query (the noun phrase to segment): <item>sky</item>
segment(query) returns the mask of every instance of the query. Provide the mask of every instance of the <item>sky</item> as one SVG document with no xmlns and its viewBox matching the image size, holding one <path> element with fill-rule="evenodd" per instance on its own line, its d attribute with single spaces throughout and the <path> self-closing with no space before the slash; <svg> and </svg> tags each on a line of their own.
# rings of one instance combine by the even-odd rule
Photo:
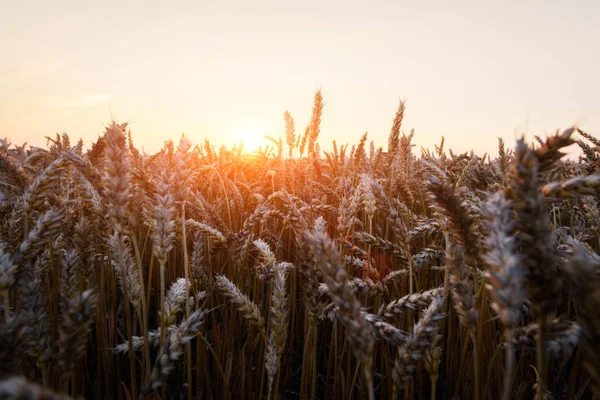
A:
<svg viewBox="0 0 600 400">
<path fill-rule="evenodd" d="M 319 141 L 323 150 L 332 142 L 356 144 L 365 131 L 377 146 L 387 147 L 387 139 L 399 99 L 407 101 L 403 130 L 415 129 L 414 144 L 431 149 L 444 135 L 447 146 L 456 151 L 496 152 L 498 136 L 512 146 L 521 133 L 544 135 L 575 125 L 600 137 L 600 24 L 596 23 L 600 10 L 599 1 L 312 1 L 112 1 L 21 0 L 0 2 L 0 137 L 7 137 L 16 144 L 46 145 L 44 137 L 64 132 L 90 146 L 111 120 L 129 121 L 134 142 L 149 152 L 157 151 L 167 139 L 177 140 L 183 132 L 196 144 L 207 138 L 216 146 L 236 144 L 244 136 L 284 136 L 283 111 L 290 110 L 300 134 L 309 122 L 314 91 L 321 88 L 325 102 Z"/>
</svg>

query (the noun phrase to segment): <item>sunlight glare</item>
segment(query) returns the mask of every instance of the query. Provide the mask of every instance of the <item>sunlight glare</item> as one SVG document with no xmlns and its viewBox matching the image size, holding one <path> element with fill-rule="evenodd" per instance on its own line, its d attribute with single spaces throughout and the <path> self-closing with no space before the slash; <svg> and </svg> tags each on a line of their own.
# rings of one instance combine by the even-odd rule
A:
<svg viewBox="0 0 600 400">
<path fill-rule="evenodd" d="M 234 138 L 235 143 L 239 144 L 243 144 L 244 150 L 248 153 L 252 153 L 258 150 L 262 146 L 264 147 L 266 144 L 266 139 L 264 139 L 264 132 L 261 128 L 257 126 L 247 125 L 241 125 L 235 129 Z"/>
</svg>

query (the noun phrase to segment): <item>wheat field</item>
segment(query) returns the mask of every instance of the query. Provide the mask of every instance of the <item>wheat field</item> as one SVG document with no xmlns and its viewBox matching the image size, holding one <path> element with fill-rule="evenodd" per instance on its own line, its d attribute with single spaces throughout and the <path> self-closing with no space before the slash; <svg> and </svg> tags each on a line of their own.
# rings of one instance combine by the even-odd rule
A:
<svg viewBox="0 0 600 400">
<path fill-rule="evenodd" d="M 405 105 L 402 101 L 392 123 L 387 148 L 377 148 L 365 135 L 357 145 L 334 145 L 331 152 L 321 151 L 318 140 L 324 105 L 321 91 L 316 91 L 310 123 L 303 132 L 297 132 L 292 115 L 285 111 L 281 137 L 269 138 L 271 145 L 249 155 L 241 146 L 216 151 L 209 142 L 195 146 L 184 136 L 151 156 L 136 149 L 128 124 L 113 122 L 88 150 L 65 134 L 48 139 L 48 148 L 13 146 L 5 140 L 0 143 L 0 399 L 114 398 L 199 399 L 582 399 L 600 396 L 600 161 L 600 140 L 575 127 L 532 142 L 498 143 L 497 155 L 456 154 L 441 145 L 414 154 L 413 133 L 401 134 Z M 584 151 L 579 161 L 564 159 L 562 149 L 573 144 Z"/>
</svg>

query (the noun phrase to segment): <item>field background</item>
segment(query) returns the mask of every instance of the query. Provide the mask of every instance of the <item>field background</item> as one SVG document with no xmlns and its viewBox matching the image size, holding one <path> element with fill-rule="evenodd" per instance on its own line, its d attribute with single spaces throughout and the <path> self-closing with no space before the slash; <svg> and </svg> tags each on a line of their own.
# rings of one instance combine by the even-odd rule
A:
<svg viewBox="0 0 600 400">
<path fill-rule="evenodd" d="M 169 142 L 157 154 L 142 154 L 135 146 L 135 137 L 126 124 L 110 123 L 101 137 L 87 150 L 64 134 L 49 138 L 47 148 L 20 147 L 3 141 L 0 148 L 0 286 L 2 297 L 0 335 L 0 391 L 1 398 L 152 398 L 242 399 L 475 398 L 590 398 L 598 383 L 600 323 L 599 250 L 599 140 L 575 127 L 529 143 L 499 141 L 497 154 L 454 153 L 442 143 L 415 156 L 413 133 L 401 131 L 405 107 L 400 102 L 385 149 L 376 147 L 365 135 L 358 144 L 334 144 L 331 152 L 320 151 L 319 136 L 324 99 L 316 92 L 309 126 L 297 130 L 289 112 L 284 114 L 285 136 L 270 138 L 270 146 L 250 154 L 239 147 L 214 149 L 208 141 L 195 146 L 184 137 L 176 144 Z M 579 160 L 561 160 L 561 148 L 578 145 L 584 156 Z"/>
</svg>

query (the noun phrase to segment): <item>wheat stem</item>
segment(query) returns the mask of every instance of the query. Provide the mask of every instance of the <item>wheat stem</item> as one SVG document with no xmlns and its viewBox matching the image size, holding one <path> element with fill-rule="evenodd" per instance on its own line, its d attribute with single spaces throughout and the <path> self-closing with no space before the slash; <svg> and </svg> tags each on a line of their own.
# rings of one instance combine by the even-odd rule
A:
<svg viewBox="0 0 600 400">
<path fill-rule="evenodd" d="M 144 360 L 145 369 L 144 378 L 145 382 L 150 382 L 151 369 L 149 344 L 148 337 L 148 326 L 147 319 L 148 309 L 144 294 L 144 286 L 142 258 L 140 252 L 136 236 L 134 233 L 130 233 L 130 237 L 133 244 L 136 257 L 136 263 L 138 268 L 140 289 L 141 310 L 140 315 L 141 322 L 144 340 Z"/>
<path fill-rule="evenodd" d="M 190 310 L 189 285 L 186 283 L 190 282 L 189 277 L 190 274 L 189 269 L 189 262 L 187 250 L 187 243 L 185 210 L 186 200 L 184 199 L 181 205 L 182 240 L 184 264 L 184 274 L 186 282 L 185 289 L 185 308 L 186 318 L 189 318 Z M 192 353 L 191 344 L 189 341 L 186 345 L 187 375 L 187 381 L 188 385 L 187 389 L 188 399 L 192 399 Z"/>
<path fill-rule="evenodd" d="M 511 400 L 512 382 L 515 365 L 515 361 L 514 346 L 512 342 L 513 333 L 512 328 L 506 332 L 505 336 L 506 356 L 506 368 L 504 380 L 503 400 Z"/>
<path fill-rule="evenodd" d="M 162 348 L 164 341 L 166 333 L 166 326 L 165 303 L 165 264 L 163 260 L 160 260 L 160 267 L 159 265 L 160 273 L 160 310 L 161 314 L 160 319 L 160 326 L 161 330 L 160 337 L 160 348 Z"/>
<path fill-rule="evenodd" d="M 11 309 L 10 296 L 9 289 L 7 288 L 2 290 L 2 293 L 4 301 L 4 319 L 5 323 L 8 323 L 10 319 L 10 307 Z"/>
<path fill-rule="evenodd" d="M 544 400 L 545 391 L 544 382 L 545 384 L 544 363 L 544 356 L 543 337 L 545 326 L 545 316 L 540 316 L 537 321 L 538 327 L 538 336 L 536 344 L 537 345 L 536 358 L 536 366 L 538 374 L 538 380 L 536 390 L 536 395 L 535 400 Z"/>
</svg>

